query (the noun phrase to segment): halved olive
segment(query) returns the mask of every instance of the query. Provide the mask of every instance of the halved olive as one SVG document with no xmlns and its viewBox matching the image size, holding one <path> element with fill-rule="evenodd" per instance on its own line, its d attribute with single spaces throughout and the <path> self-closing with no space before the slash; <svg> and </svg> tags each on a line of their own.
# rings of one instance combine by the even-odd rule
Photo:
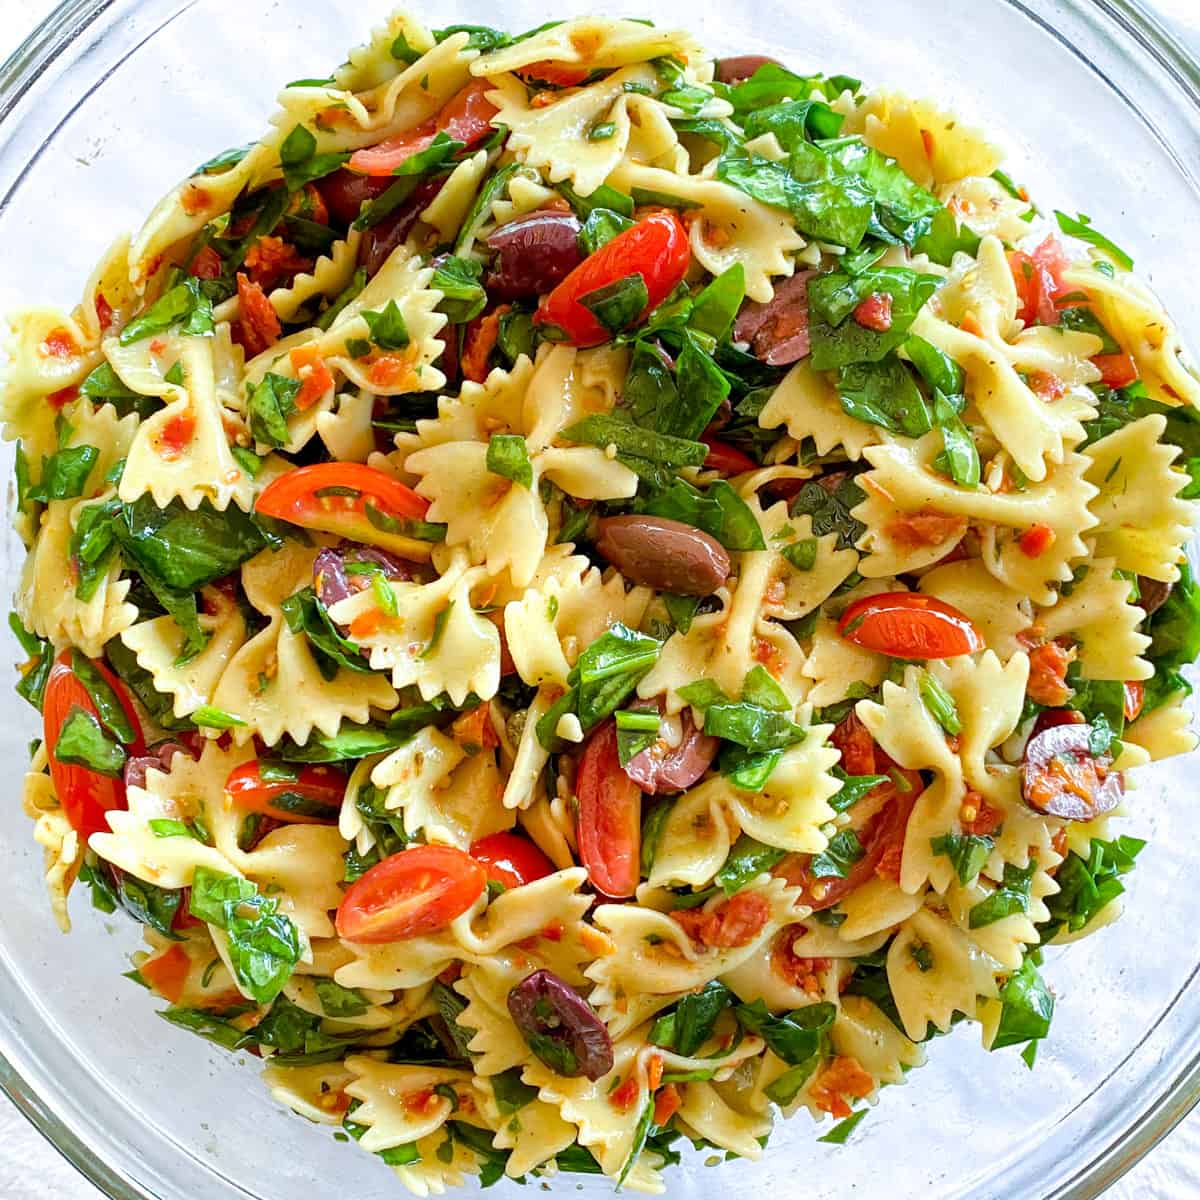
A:
<svg viewBox="0 0 1200 1200">
<path fill-rule="evenodd" d="M 595 547 L 628 581 L 679 595 L 708 596 L 723 584 L 730 571 L 730 557 L 724 547 L 707 533 L 676 520 L 646 515 L 623 515 L 600 519 Z"/>
<path fill-rule="evenodd" d="M 1022 771 L 1022 789 L 1025 802 L 1038 812 L 1068 820 L 1088 821 L 1116 807 L 1123 797 L 1123 780 L 1120 772 L 1111 769 L 1112 759 L 1110 754 L 1095 755 L 1091 749 L 1092 727 L 1087 724 L 1059 724 L 1043 730 L 1030 739 L 1026 746 Z"/>
<path fill-rule="evenodd" d="M 583 1076 L 594 1082 L 613 1069 L 613 1043 L 606 1028 L 589 1004 L 558 976 L 546 969 L 539 969 L 509 991 L 507 1005 L 512 1019 L 535 1055 L 559 1075 L 570 1077 Z"/>
</svg>

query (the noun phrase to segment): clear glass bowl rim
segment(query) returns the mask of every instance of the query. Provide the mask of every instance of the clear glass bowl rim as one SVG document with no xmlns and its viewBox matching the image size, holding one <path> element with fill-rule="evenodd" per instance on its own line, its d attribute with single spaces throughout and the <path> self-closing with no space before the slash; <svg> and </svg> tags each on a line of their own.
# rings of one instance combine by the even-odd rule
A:
<svg viewBox="0 0 1200 1200">
<path fill-rule="evenodd" d="M 1150 1115 L 1135 1124 L 1081 1165 L 1068 1180 L 1045 1200 L 1091 1200 L 1116 1182 L 1163 1140 L 1200 1102 L 1200 1050 L 1162 1090 Z M 64 1158 L 111 1200 L 156 1200 L 155 1194 L 124 1175 L 118 1166 L 105 1161 L 64 1121 L 12 1065 L 4 1040 L 0 1037 L 0 1088 L 12 1103 Z M 38 79 L 116 0 L 64 0 L 37 25 L 0 66 L 0 122 L 7 120 Z M 1113 21 L 1188 99 L 1194 118 L 1200 121 L 1200 59 L 1137 0 L 1076 0 Z M 1009 0 L 1010 4 L 1052 33 L 1052 25 L 1037 1 Z"/>
</svg>

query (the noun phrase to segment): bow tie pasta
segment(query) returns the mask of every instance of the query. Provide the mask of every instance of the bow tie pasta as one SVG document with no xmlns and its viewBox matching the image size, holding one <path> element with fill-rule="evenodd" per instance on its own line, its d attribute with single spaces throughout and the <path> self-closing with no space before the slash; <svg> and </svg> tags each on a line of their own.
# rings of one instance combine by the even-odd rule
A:
<svg viewBox="0 0 1200 1200">
<path fill-rule="evenodd" d="M 329 76 L 287 85 L 258 142 L 212 156 L 159 203 L 137 235 L 114 240 L 72 311 L 33 306 L 11 317 L 0 419 L 16 449 L 15 526 L 27 550 L 11 622 L 24 654 L 17 690 L 42 716 L 22 790 L 55 920 L 67 930 L 73 888 L 144 926 L 132 977 L 163 999 L 172 1025 L 261 1058 L 272 1097 L 376 1157 L 414 1194 L 591 1172 L 662 1195 L 686 1145 L 750 1159 L 769 1156 L 775 1114 L 839 1120 L 826 1139 L 840 1142 L 956 1022 L 975 1023 L 989 1051 L 1052 1037 L 1057 947 L 1111 924 L 1142 843 L 1117 825 L 1145 809 L 1125 772 L 1194 749 L 1186 668 L 1200 652 L 1200 596 L 1185 557 L 1200 493 L 1200 381 L 1170 317 L 1121 250 L 1085 218 L 1047 220 L 1001 169 L 1001 147 L 936 103 L 751 57 L 715 59 L 687 32 L 630 19 L 557 19 L 519 36 L 475 25 L 433 31 L 401 9 Z"/>
</svg>

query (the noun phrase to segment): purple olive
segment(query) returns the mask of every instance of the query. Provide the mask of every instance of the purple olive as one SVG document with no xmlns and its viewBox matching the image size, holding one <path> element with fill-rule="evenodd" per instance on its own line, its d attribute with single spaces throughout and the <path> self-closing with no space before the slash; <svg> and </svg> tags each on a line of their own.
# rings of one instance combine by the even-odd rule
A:
<svg viewBox="0 0 1200 1200">
<path fill-rule="evenodd" d="M 679 595 L 708 596 L 723 584 L 730 572 L 730 558 L 724 547 L 707 533 L 678 521 L 648 515 L 623 515 L 599 519 L 595 546 L 599 553 L 629 581 Z"/>
<path fill-rule="evenodd" d="M 420 214 L 437 195 L 444 183 L 446 176 L 421 183 L 404 202 L 391 213 L 365 232 L 359 247 L 358 259 L 360 264 L 366 269 L 368 276 L 373 276 L 398 246 L 403 243 L 416 223 Z"/>
<path fill-rule="evenodd" d="M 701 779 L 711 765 L 719 748 L 719 739 L 703 733 L 695 727 L 689 708 L 680 714 L 681 736 L 677 745 L 671 746 L 659 739 L 631 759 L 624 768 L 626 775 L 637 784 L 643 792 L 653 795 L 673 794 L 687 789 Z M 659 707 L 654 701 L 633 706 L 637 708 L 655 710 Z"/>
<path fill-rule="evenodd" d="M 344 558 L 341 551 L 330 548 L 320 550 L 313 563 L 313 586 L 318 598 L 328 608 L 349 597 L 351 593 L 344 567 Z"/>
<path fill-rule="evenodd" d="M 497 252 L 496 263 L 484 282 L 488 292 L 505 300 L 543 294 L 553 289 L 581 260 L 578 238 L 581 227 L 577 218 L 568 213 L 537 211 L 504 224 L 491 233 L 487 240 L 488 246 Z"/>
<path fill-rule="evenodd" d="M 313 585 L 318 597 L 327 608 L 370 586 L 370 572 L 347 572 L 347 565 L 366 564 L 379 568 L 387 579 L 405 581 L 412 578 L 411 564 L 382 549 L 344 540 L 335 548 L 325 548 L 316 557 L 313 564 Z"/>
<path fill-rule="evenodd" d="M 768 64 L 783 66 L 777 59 L 759 55 L 744 55 L 719 59 L 716 63 L 716 80 L 726 84 L 737 84 L 749 78 L 762 66 Z"/>
<path fill-rule="evenodd" d="M 1120 772 L 1111 769 L 1112 758 L 1110 754 L 1094 755 L 1090 749 L 1091 725 L 1071 723 L 1052 726 L 1030 738 L 1026 746 L 1022 768 L 1022 793 L 1026 804 L 1037 812 L 1067 820 L 1088 821 L 1117 807 L 1123 796 L 1123 780 Z"/>
<path fill-rule="evenodd" d="M 771 300 L 766 302 L 747 301 L 742 307 L 735 322 L 733 333 L 734 340 L 749 343 L 751 351 L 756 357 L 770 365 L 788 365 L 805 357 L 810 352 L 809 315 L 807 292 L 808 281 L 816 272 L 801 271 L 777 283 Z"/>
<path fill-rule="evenodd" d="M 558 1074 L 567 1077 L 585 1077 L 594 1082 L 611 1072 L 614 1060 L 611 1037 L 591 1006 L 560 978 L 549 970 L 540 969 L 527 977 L 509 992 L 507 1004 L 511 1017 L 532 1051 L 539 1059 Z"/>
<path fill-rule="evenodd" d="M 1139 596 L 1137 604 L 1148 616 L 1157 611 L 1167 600 L 1173 589 L 1173 584 L 1152 579 L 1139 575 L 1137 581 Z"/>
<path fill-rule="evenodd" d="M 125 787 L 146 788 L 147 773 L 151 768 L 165 773 L 170 771 L 173 758 L 179 753 L 191 757 L 187 748 L 178 742 L 167 740 L 153 747 L 144 755 L 133 757 L 126 760 L 123 770 L 123 780 Z"/>
</svg>

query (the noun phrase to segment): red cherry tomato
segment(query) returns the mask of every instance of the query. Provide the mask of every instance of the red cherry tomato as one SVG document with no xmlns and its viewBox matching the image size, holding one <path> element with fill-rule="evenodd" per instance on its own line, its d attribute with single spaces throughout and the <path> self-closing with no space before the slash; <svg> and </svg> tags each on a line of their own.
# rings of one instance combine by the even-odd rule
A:
<svg viewBox="0 0 1200 1200">
<path fill-rule="evenodd" d="M 380 944 L 429 934 L 441 929 L 468 909 L 483 892 L 487 881 L 484 867 L 462 851 L 447 845 L 419 845 L 390 856 L 369 870 L 347 890 L 337 911 L 335 925 L 339 937 L 362 944 Z"/>
<path fill-rule="evenodd" d="M 684 278 L 690 262 L 690 249 L 687 232 L 677 214 L 669 209 L 652 213 L 612 239 L 577 266 L 557 285 L 535 313 L 534 323 L 557 326 L 571 343 L 580 346 L 598 345 L 612 336 L 580 301 L 581 297 L 635 274 L 642 275 L 649 298 L 641 317 L 661 303 Z"/>
<path fill-rule="evenodd" d="M 576 790 L 579 802 L 578 841 L 580 857 L 594 887 L 609 898 L 623 898 L 633 895 L 640 878 L 641 791 L 620 766 L 615 722 L 609 719 L 592 734 L 581 756 L 576 779 Z"/>
<path fill-rule="evenodd" d="M 225 791 L 237 806 L 245 811 L 262 813 L 278 821 L 290 823 L 336 824 L 345 789 L 346 779 L 342 773 L 328 766 L 318 764 L 293 768 L 295 779 L 262 779 L 262 763 L 251 759 L 234 769 L 225 784 Z"/>
<path fill-rule="evenodd" d="M 509 832 L 498 832 L 476 841 L 470 848 L 470 856 L 484 866 L 488 880 L 498 882 L 509 888 L 522 886 L 553 873 L 554 866 L 541 850 L 525 837 Z"/>
<path fill-rule="evenodd" d="M 1065 290 L 1061 275 L 1070 263 L 1056 238 L 1049 236 L 1030 254 L 1019 251 L 1010 252 L 1007 257 L 1020 303 L 1017 316 L 1027 324 L 1057 325 L 1060 319 L 1055 300 Z"/>
<path fill-rule="evenodd" d="M 78 707 L 95 717 L 99 715 L 90 695 L 71 667 L 71 650 L 64 650 L 55 661 L 48 676 L 43 703 L 44 740 L 48 752 L 50 772 L 57 797 L 71 825 L 84 841 L 95 832 L 108 832 L 109 827 L 104 815 L 108 811 L 127 807 L 123 780 L 97 773 L 77 764 L 60 762 L 53 753 L 59 734 L 72 709 Z M 136 711 L 122 684 L 103 663 L 92 659 L 92 664 L 106 680 L 116 695 L 137 737 L 127 748 L 131 756 L 145 753 L 145 744 Z"/>
<path fill-rule="evenodd" d="M 968 617 L 958 609 L 933 597 L 918 593 L 886 593 L 860 599 L 849 606 L 839 621 L 839 633 L 848 640 L 867 649 L 893 657 L 909 659 L 947 658 L 976 652 L 984 647 L 984 641 Z"/>
<path fill-rule="evenodd" d="M 380 470 L 362 464 L 330 462 L 301 467 L 274 479 L 257 498 L 256 511 L 310 529 L 336 534 L 357 542 L 387 549 L 409 559 L 428 560 L 432 544 L 403 534 L 403 521 L 424 518 L 429 503 L 405 485 Z M 366 509 L 373 509 L 374 523 Z M 399 522 L 393 530 L 386 527 Z"/>
<path fill-rule="evenodd" d="M 1101 382 L 1113 388 L 1124 388 L 1139 380 L 1139 370 L 1132 356 L 1126 353 L 1096 355 L 1090 360 L 1101 373 Z"/>
<path fill-rule="evenodd" d="M 378 144 L 358 151 L 351 156 L 348 165 L 350 170 L 371 176 L 389 176 L 410 157 L 427 149 L 439 131 L 470 148 L 490 131 L 490 121 L 498 110 L 486 97 L 486 93 L 495 87 L 486 77 L 474 80 L 448 101 L 436 115 L 416 126 Z"/>
<path fill-rule="evenodd" d="M 727 475 L 735 475 L 758 469 L 758 464 L 741 450 L 715 438 L 706 435 L 700 439 L 708 448 L 708 454 L 703 465 L 706 469 L 715 470 Z"/>
</svg>

